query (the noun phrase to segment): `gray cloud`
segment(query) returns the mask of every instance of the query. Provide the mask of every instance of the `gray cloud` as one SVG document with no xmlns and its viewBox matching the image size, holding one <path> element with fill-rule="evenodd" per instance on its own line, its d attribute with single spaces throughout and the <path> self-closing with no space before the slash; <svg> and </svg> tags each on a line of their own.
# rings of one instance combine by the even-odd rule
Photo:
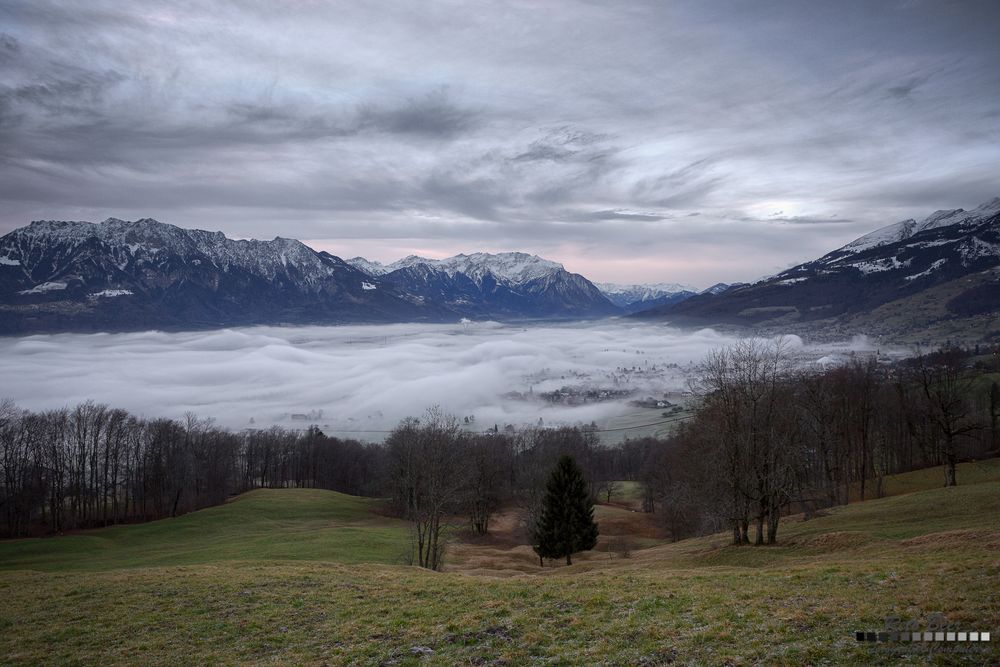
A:
<svg viewBox="0 0 1000 667">
<path fill-rule="evenodd" d="M 890 95 L 900 99 L 910 98 L 912 93 L 919 87 L 928 81 L 929 76 L 913 76 L 897 85 L 889 87 L 887 90 Z"/>
<path fill-rule="evenodd" d="M 20 45 L 16 39 L 10 35 L 4 33 L 0 33 L 0 59 L 7 60 L 14 58 L 20 49 Z"/>
<path fill-rule="evenodd" d="M 392 133 L 409 134 L 431 138 L 447 139 L 474 128 L 479 122 L 478 114 L 471 110 L 458 107 L 451 103 L 445 90 L 440 90 L 426 95 L 418 99 L 411 99 L 398 108 L 385 109 L 367 105 L 360 110 L 359 128 Z"/>
<path fill-rule="evenodd" d="M 671 216 L 664 214 L 662 215 L 638 212 L 611 210 L 603 210 L 601 211 L 567 213 L 567 218 L 571 220 L 592 221 L 626 220 L 655 221 L 667 219 Z"/>
<path fill-rule="evenodd" d="M 96 0 L 83 6 L 66 0 L 12 0 L 0 6 L 0 233 L 38 218 L 152 217 L 244 236 L 307 238 L 350 256 L 364 252 L 385 260 L 412 250 L 436 254 L 484 249 L 520 249 L 549 255 L 597 279 L 710 282 L 753 278 L 772 266 L 808 259 L 875 227 L 944 207 L 969 207 L 1000 193 L 1000 53 L 993 34 L 1000 12 L 995 2 L 877 4 L 856 0 L 807 7 L 789 0 L 611 4 L 569 0 L 537 6 L 512 2 L 473 9 L 452 3 L 314 3 L 282 11 L 270 3 L 196 3 L 174 0 L 151 6 Z"/>
</svg>

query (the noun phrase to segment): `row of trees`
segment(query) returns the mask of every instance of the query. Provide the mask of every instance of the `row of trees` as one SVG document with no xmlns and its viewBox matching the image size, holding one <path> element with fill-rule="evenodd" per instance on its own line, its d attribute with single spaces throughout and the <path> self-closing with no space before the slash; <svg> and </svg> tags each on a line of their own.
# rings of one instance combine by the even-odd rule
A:
<svg viewBox="0 0 1000 667">
<path fill-rule="evenodd" d="M 629 461 L 619 449 L 599 447 L 595 434 L 574 428 L 534 429 L 511 433 L 481 434 L 463 430 L 455 419 L 436 410 L 421 418 L 404 420 L 382 444 L 368 444 L 326 436 L 314 427 L 301 432 L 282 429 L 231 431 L 190 415 L 183 420 L 146 419 L 90 401 L 71 408 L 38 412 L 23 410 L 7 400 L 0 402 L 0 537 L 16 537 L 159 519 L 222 503 L 231 496 L 256 488 L 313 487 L 366 496 L 391 498 L 398 514 L 416 520 L 415 562 L 430 567 L 440 566 L 442 529 L 459 514 L 475 533 L 486 534 L 499 507 L 512 503 L 524 509 L 526 540 L 539 513 L 547 475 L 562 454 L 572 455 L 591 480 L 632 478 L 639 460 Z M 602 488 L 599 482 L 587 483 L 592 497 Z"/>
<path fill-rule="evenodd" d="M 276 429 L 235 433 L 189 415 L 184 421 L 161 419 L 145 420 L 118 409 L 90 402 L 71 408 L 34 413 L 21 410 L 8 400 L 0 402 L 0 536 L 15 537 L 163 518 L 224 502 L 230 495 L 259 487 L 322 487 L 354 494 L 378 493 L 381 464 L 380 453 L 355 441 L 328 438 L 314 428 L 302 433 Z"/>
<path fill-rule="evenodd" d="M 782 344 L 747 340 L 711 353 L 703 365 L 696 386 L 702 398 L 697 414 L 672 437 L 653 449 L 642 470 L 648 509 L 657 509 L 674 538 L 728 528 L 734 544 L 775 543 L 780 517 L 793 509 L 810 513 L 818 508 L 883 494 L 886 475 L 934 465 L 944 465 L 944 485 L 957 484 L 957 462 L 996 452 L 1000 391 L 988 376 L 970 367 L 967 354 L 957 350 L 940 351 L 891 365 L 881 365 L 873 358 L 859 358 L 831 370 L 807 372 L 794 368 Z"/>
</svg>

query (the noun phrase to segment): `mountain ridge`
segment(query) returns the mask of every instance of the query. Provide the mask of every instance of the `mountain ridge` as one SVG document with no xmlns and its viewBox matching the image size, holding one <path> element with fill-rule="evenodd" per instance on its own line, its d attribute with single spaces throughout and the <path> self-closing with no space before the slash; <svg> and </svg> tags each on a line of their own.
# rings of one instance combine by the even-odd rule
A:
<svg viewBox="0 0 1000 667">
<path fill-rule="evenodd" d="M 100 223 L 77 221 L 37 221 L 15 230 L 0 239 L 0 333 L 198 328 L 260 324 L 420 322 L 454 321 L 464 316 L 496 319 L 581 318 L 620 313 L 586 278 L 566 272 L 562 265 L 523 253 L 511 253 L 496 265 L 488 254 L 460 255 L 441 265 L 430 260 L 385 273 L 363 270 L 330 253 L 315 250 L 297 240 L 278 237 L 272 240 L 230 239 L 220 232 L 183 228 L 147 218 L 131 221 L 110 218 Z M 404 272 L 417 266 L 431 267 L 428 276 L 447 277 L 451 284 L 432 285 Z M 461 285 L 460 295 L 447 292 Z"/>
<path fill-rule="evenodd" d="M 913 330 L 965 319 L 985 336 L 1000 335 L 1000 326 L 979 320 L 1000 309 L 994 293 L 1000 294 L 995 268 L 1000 266 L 1000 198 L 995 198 L 970 211 L 960 209 L 937 211 L 919 222 L 907 220 L 882 227 L 820 257 L 748 285 L 737 285 L 715 294 L 701 294 L 681 302 L 646 311 L 637 316 L 696 326 L 729 325 L 760 327 L 833 326 L 849 324 L 875 334 L 904 335 L 908 322 Z M 948 294 L 948 302 L 933 323 L 899 311 L 891 324 L 867 315 L 891 303 L 910 299 L 925 291 L 940 289 L 941 295 Z M 964 281 L 960 285 L 942 288 L 953 281 Z"/>
<path fill-rule="evenodd" d="M 521 316 L 538 317 L 572 317 L 580 315 L 616 315 L 622 312 L 595 286 L 583 276 L 566 271 L 562 264 L 533 255 L 520 252 L 461 254 L 438 260 L 411 255 L 389 265 L 356 257 L 347 262 L 400 289 L 407 289 L 421 298 L 439 302 L 468 316 L 487 316 L 491 314 L 503 317 Z M 579 304 L 590 304 L 583 314 Z"/>
<path fill-rule="evenodd" d="M 634 284 L 604 283 L 594 283 L 597 287 L 610 301 L 630 314 L 651 308 L 676 303 L 695 295 L 701 292 L 696 287 L 677 283 L 656 283 Z"/>
</svg>

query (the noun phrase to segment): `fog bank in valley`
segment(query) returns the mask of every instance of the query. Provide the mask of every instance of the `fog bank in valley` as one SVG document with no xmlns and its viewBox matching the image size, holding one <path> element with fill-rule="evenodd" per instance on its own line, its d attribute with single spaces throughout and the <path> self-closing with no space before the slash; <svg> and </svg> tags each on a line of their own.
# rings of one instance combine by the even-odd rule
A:
<svg viewBox="0 0 1000 667">
<path fill-rule="evenodd" d="M 0 396 L 13 398 L 20 406 L 38 410 L 60 407 L 91 399 L 148 416 L 182 417 L 188 411 L 230 427 L 303 426 L 314 422 L 329 432 L 380 440 L 381 434 L 359 431 L 391 429 L 402 417 L 418 416 L 434 404 L 460 417 L 474 416 L 476 429 L 501 424 L 544 424 L 600 423 L 630 410 L 627 400 L 683 391 L 690 371 L 708 351 L 733 341 L 715 330 L 681 331 L 660 325 L 611 322 L 591 324 L 520 326 L 491 323 L 324 327 L 263 327 L 180 333 L 147 332 L 125 334 L 53 335 L 0 339 Z M 543 400 L 542 394 L 564 388 L 636 390 L 630 398 L 571 405 Z M 793 348 L 807 353 L 800 340 L 791 338 Z"/>
</svg>

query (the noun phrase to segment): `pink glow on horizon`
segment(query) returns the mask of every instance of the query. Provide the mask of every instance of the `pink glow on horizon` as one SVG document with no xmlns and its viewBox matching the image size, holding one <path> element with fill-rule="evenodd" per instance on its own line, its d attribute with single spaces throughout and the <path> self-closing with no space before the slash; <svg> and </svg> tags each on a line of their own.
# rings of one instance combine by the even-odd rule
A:
<svg viewBox="0 0 1000 667">
<path fill-rule="evenodd" d="M 517 251 L 528 252 L 561 263 L 568 271 L 580 274 L 594 282 L 635 283 L 656 283 L 663 282 L 689 284 L 701 289 L 720 281 L 735 281 L 746 267 L 736 266 L 730 261 L 722 262 L 693 257 L 635 256 L 627 258 L 595 255 L 573 246 L 564 245 L 540 251 L 485 246 L 473 249 L 460 247 L 435 246 L 431 247 L 417 245 L 421 242 L 415 239 L 413 245 L 402 243 L 387 243 L 383 240 L 368 241 L 352 239 L 350 243 L 327 239 L 306 239 L 304 243 L 317 250 L 323 250 L 346 260 L 358 256 L 388 264 L 411 254 L 432 259 L 441 259 L 462 253 L 487 252 L 493 253 Z"/>
</svg>

